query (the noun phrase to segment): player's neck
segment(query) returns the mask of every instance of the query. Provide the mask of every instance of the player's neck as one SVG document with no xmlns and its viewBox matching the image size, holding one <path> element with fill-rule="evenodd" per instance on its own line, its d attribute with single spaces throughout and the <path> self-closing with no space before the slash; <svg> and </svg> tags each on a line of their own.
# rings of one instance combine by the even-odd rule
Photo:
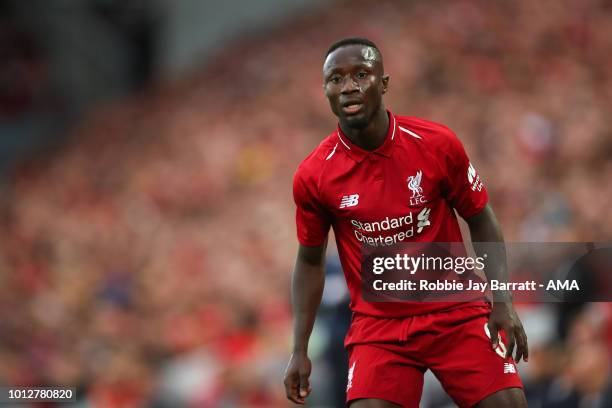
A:
<svg viewBox="0 0 612 408">
<path fill-rule="evenodd" d="M 365 150 L 372 151 L 381 146 L 384 142 L 389 129 L 390 121 L 387 111 L 382 106 L 365 128 L 357 129 L 349 127 L 342 123 L 340 123 L 340 127 L 343 133 L 355 144 Z"/>
</svg>

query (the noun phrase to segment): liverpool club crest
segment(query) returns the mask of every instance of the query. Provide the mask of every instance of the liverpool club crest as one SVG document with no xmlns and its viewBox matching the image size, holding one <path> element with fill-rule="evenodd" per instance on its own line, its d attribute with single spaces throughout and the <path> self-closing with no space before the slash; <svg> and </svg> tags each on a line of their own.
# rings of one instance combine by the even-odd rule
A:
<svg viewBox="0 0 612 408">
<path fill-rule="evenodd" d="M 410 205 L 414 206 L 426 203 L 428 201 L 423 194 L 423 190 L 421 186 L 422 174 L 423 174 L 420 169 L 415 175 L 409 176 L 407 180 L 408 188 L 412 191 L 412 195 L 410 199 Z"/>
</svg>

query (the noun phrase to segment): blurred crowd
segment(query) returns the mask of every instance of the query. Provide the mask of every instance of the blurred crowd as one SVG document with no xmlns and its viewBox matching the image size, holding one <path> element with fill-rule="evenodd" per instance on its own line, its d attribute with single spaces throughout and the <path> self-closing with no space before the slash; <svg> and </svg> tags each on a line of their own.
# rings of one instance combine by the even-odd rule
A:
<svg viewBox="0 0 612 408">
<path fill-rule="evenodd" d="M 321 90 L 321 58 L 331 42 L 350 35 L 368 36 L 380 46 L 391 81 L 386 103 L 397 114 L 419 116 L 448 125 L 459 135 L 489 190 L 491 201 L 508 241 L 607 241 L 612 233 L 612 218 L 608 214 L 612 185 L 612 2 L 606 0 L 486 1 L 339 1 L 263 33 L 255 33 L 221 50 L 218 55 L 178 82 L 164 83 L 97 108 L 73 130 L 65 147 L 21 163 L 8 175 L 0 194 L 0 385 L 52 384 L 77 386 L 79 405 L 97 407 L 267 407 L 286 406 L 281 376 L 290 351 L 291 323 L 288 283 L 296 247 L 291 181 L 296 166 L 336 124 Z M 602 302 L 581 307 L 561 337 L 555 324 L 559 311 L 553 304 L 519 305 L 533 338 L 530 363 L 520 366 L 533 407 L 606 407 L 609 395 L 612 308 Z M 340 337 L 329 326 L 315 329 L 313 352 L 321 379 L 333 374 L 324 350 Z M 424 406 L 435 407 L 447 404 L 434 386 L 424 397 Z M 316 405 L 332 405 L 321 391 L 313 396 Z M 340 295 L 331 304 L 344 304 Z"/>
</svg>

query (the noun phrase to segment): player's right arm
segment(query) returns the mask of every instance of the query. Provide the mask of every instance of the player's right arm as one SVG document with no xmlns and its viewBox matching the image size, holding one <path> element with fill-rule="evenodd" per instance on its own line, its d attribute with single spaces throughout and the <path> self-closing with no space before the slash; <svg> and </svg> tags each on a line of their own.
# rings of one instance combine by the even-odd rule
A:
<svg viewBox="0 0 612 408">
<path fill-rule="evenodd" d="M 296 207 L 296 227 L 299 244 L 298 251 L 292 277 L 291 293 L 294 318 L 294 340 L 293 351 L 286 370 L 284 381 L 287 398 L 298 404 L 303 404 L 310 391 L 309 378 L 311 370 L 311 364 L 307 353 L 309 340 L 320 303 L 324 286 L 324 261 L 328 234 L 331 223 L 331 218 L 329 213 L 321 202 L 317 185 L 317 172 L 307 165 L 299 168 L 294 177 L 293 194 Z"/>
<path fill-rule="evenodd" d="M 322 245 L 313 247 L 304 246 L 300 244 L 292 277 L 292 303 L 294 318 L 294 341 L 292 353 L 285 374 L 284 380 L 286 395 L 288 399 L 298 404 L 304 404 L 306 398 L 310 392 L 309 378 L 311 370 L 311 363 L 307 353 L 309 340 L 323 292 L 325 278 L 324 269 L 324 260 L 327 240 Z"/>
</svg>

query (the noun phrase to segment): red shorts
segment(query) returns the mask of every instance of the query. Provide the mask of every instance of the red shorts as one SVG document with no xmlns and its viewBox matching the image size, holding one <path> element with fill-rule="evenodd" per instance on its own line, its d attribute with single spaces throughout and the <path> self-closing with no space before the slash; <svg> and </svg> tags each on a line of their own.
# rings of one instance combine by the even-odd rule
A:
<svg viewBox="0 0 612 408">
<path fill-rule="evenodd" d="M 504 358 L 506 338 L 502 332 L 502 341 L 496 350 L 492 350 L 487 329 L 488 313 L 487 309 L 462 308 L 444 312 L 411 317 L 401 320 L 404 341 L 355 343 L 348 346 L 349 356 L 349 368 L 347 390 L 347 403 L 355 399 L 368 398 L 384 399 L 407 408 L 418 408 L 423 386 L 424 373 L 430 368 L 445 390 L 459 407 L 472 407 L 489 395 L 506 388 L 523 387 L 513 360 Z"/>
</svg>

